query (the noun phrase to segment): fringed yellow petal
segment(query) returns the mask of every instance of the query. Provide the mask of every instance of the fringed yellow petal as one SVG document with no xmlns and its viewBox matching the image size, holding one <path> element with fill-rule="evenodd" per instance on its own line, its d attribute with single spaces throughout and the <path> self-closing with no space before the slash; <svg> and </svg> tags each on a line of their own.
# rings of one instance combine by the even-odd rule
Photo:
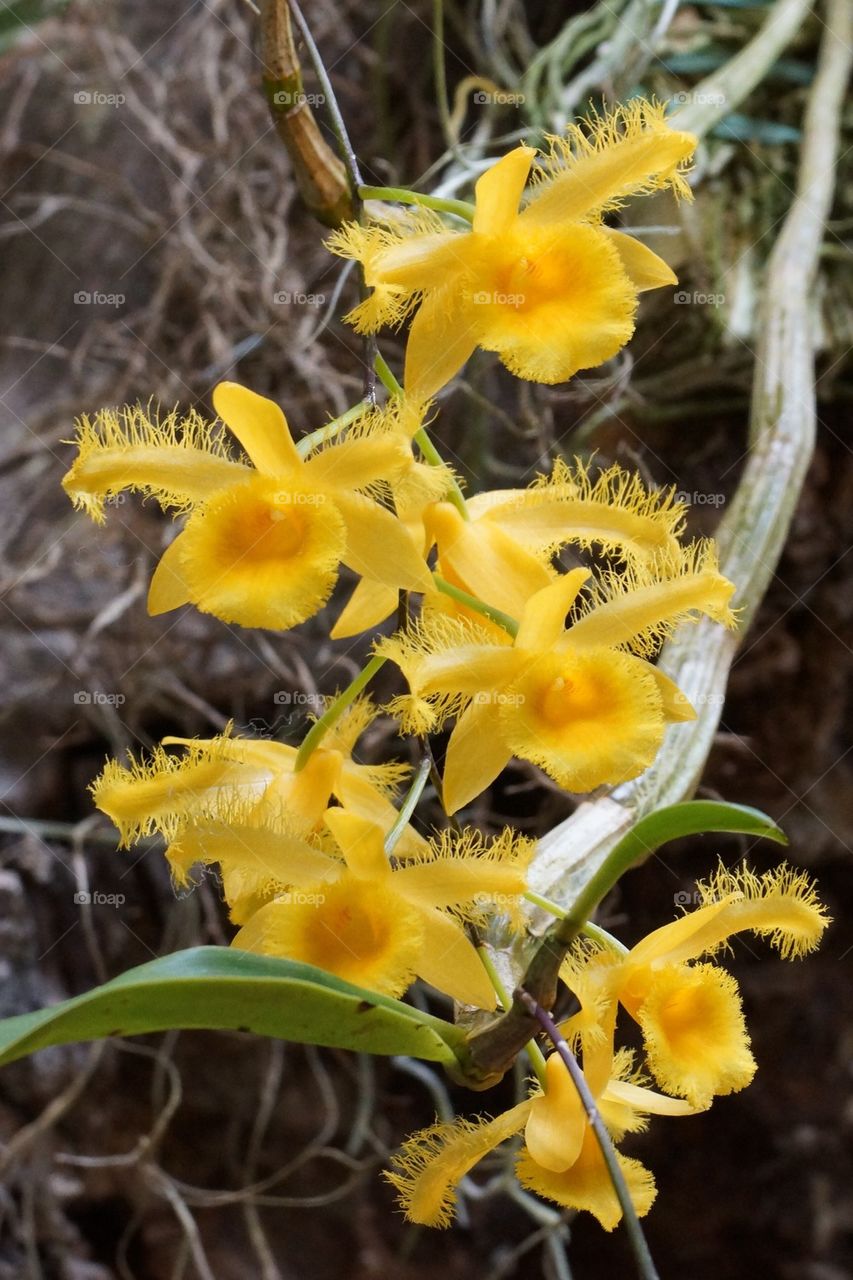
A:
<svg viewBox="0 0 853 1280">
<path fill-rule="evenodd" d="M 485 236 L 501 236 L 509 230 L 516 219 L 520 202 L 528 177 L 535 149 L 521 144 L 504 156 L 481 175 L 475 185 L 476 206 L 472 232 Z"/>
<path fill-rule="evenodd" d="M 417 861 L 399 869 L 394 874 L 395 888 L 413 904 L 423 907 L 455 908 L 454 914 L 466 919 L 469 914 L 479 919 L 485 907 L 492 907 L 504 915 L 517 910 L 527 886 L 524 865 L 508 863 L 502 865 L 486 858 L 442 856 L 429 861 Z"/>
<path fill-rule="evenodd" d="M 639 659 L 605 649 L 568 655 L 545 653 L 530 661 L 521 675 L 507 688 L 504 703 L 498 708 L 502 734 L 515 755 L 535 763 L 566 789 L 585 793 L 604 783 L 616 784 L 637 776 L 652 763 L 663 736 L 663 720 L 656 684 Z"/>
<path fill-rule="evenodd" d="M 258 476 L 219 494 L 191 515 L 181 540 L 181 570 L 192 591 L 192 602 L 202 611 L 244 626 L 286 629 L 306 620 L 321 608 L 330 595 L 346 545 L 345 525 L 336 504 L 321 493 Z"/>
<path fill-rule="evenodd" d="M 525 546 L 553 552 L 568 543 L 629 557 L 633 561 L 663 563 L 680 560 L 678 537 L 683 528 L 686 508 L 671 489 L 648 491 L 640 476 L 615 464 L 592 477 L 588 467 L 578 458 L 572 467 L 557 459 L 549 476 L 540 476 L 528 490 L 506 491 L 503 499 L 499 491 L 484 518 L 497 523 Z"/>
<path fill-rule="evenodd" d="M 560 1055 L 554 1052 L 546 1061 L 545 1092 L 533 1098 L 530 1113 L 525 1130 L 525 1143 L 531 1159 L 548 1171 L 560 1173 L 573 1166 L 580 1154 L 587 1125 L 587 1117 L 578 1092 Z"/>
<path fill-rule="evenodd" d="M 240 800 L 250 801 L 261 796 L 269 785 L 272 775 L 270 769 L 241 764 L 227 758 L 221 746 L 228 739 L 216 739 L 192 745 L 186 757 L 171 756 L 159 746 L 145 763 L 131 760 L 129 768 L 110 760 L 91 788 L 95 804 L 118 826 L 124 846 L 156 830 L 172 838 L 188 818 L 221 816 L 223 805 Z"/>
<path fill-rule="evenodd" d="M 324 969 L 351 983 L 391 996 L 400 996 L 413 981 L 424 942 L 420 916 L 388 885 L 362 880 L 345 871 L 338 881 L 307 886 L 289 897 L 280 897 L 260 909 L 238 933 L 231 944 L 236 948 L 262 954 L 286 957 Z"/>
<path fill-rule="evenodd" d="M 61 483 L 77 509 L 82 509 L 98 523 L 104 522 L 104 504 L 127 488 L 155 498 L 163 507 L 187 510 L 215 492 L 251 476 L 251 469 L 232 458 L 224 442 L 195 410 L 182 417 L 177 411 L 158 417 L 139 405 L 98 412 L 93 419 L 83 415 L 76 424 L 78 456 Z"/>
<path fill-rule="evenodd" d="M 447 745 L 443 783 L 443 800 L 446 812 L 452 815 L 479 795 L 495 780 L 510 761 L 513 753 L 501 731 L 497 710 L 499 694 L 477 694 L 474 700 L 459 717 Z"/>
<path fill-rule="evenodd" d="M 299 471 L 302 466 L 302 460 L 295 446 L 284 414 L 279 405 L 270 399 L 236 383 L 223 381 L 213 389 L 213 403 L 217 413 L 240 442 L 255 467 L 263 474 L 280 477 Z"/>
<path fill-rule="evenodd" d="M 453 1123 L 437 1124 L 414 1134 L 393 1157 L 391 1171 L 383 1174 L 396 1190 L 401 1205 L 408 1220 L 434 1227 L 448 1227 L 453 1220 L 456 1198 L 456 1188 L 461 1180 L 483 1157 L 522 1129 L 530 1109 L 530 1101 L 525 1101 L 493 1119 L 476 1121 L 460 1119 Z"/>
<path fill-rule="evenodd" d="M 696 620 L 703 615 L 732 629 L 737 623 L 729 604 L 736 587 L 719 572 L 715 546 L 709 542 L 698 542 L 684 548 L 678 570 L 653 583 L 642 572 L 607 572 L 601 575 L 580 616 L 570 629 L 564 641 L 565 647 L 580 651 L 588 646 L 630 645 L 636 652 L 646 655 L 654 654 L 662 642 L 682 623 Z"/>
<path fill-rule="evenodd" d="M 750 1083 L 756 1069 L 744 1020 L 738 986 L 730 974 L 712 964 L 668 965 L 655 974 L 644 1000 L 635 1015 L 642 1030 L 649 1067 L 662 1088 L 685 1098 L 696 1108 L 708 1107 L 714 1096 L 740 1091 Z"/>
<path fill-rule="evenodd" d="M 453 917 L 436 910 L 417 910 L 419 924 L 422 931 L 422 941 L 416 964 L 416 971 L 421 978 L 460 1003 L 489 1011 L 493 1010 L 497 1003 L 495 994 L 477 951 L 468 938 L 461 923 Z"/>
<path fill-rule="evenodd" d="M 697 141 L 693 135 L 673 130 L 667 123 L 662 105 L 635 97 L 605 116 L 593 115 L 583 123 L 568 125 L 564 137 L 550 137 L 551 150 L 542 167 L 534 171 L 535 191 L 521 218 L 538 226 L 558 224 L 566 220 L 598 217 L 604 212 L 618 208 L 628 198 L 670 187 L 678 197 L 691 198 L 685 175 Z"/>
<path fill-rule="evenodd" d="M 167 850 L 167 857 L 177 883 L 185 886 L 189 881 L 191 868 L 197 863 L 205 865 L 219 864 L 224 896 L 230 907 L 230 918 L 236 924 L 243 924 L 264 904 L 290 887 L 301 889 L 338 876 L 342 869 L 341 864 L 294 834 L 231 823 L 202 822 L 184 826 Z"/>
<path fill-rule="evenodd" d="M 522 1150 L 516 1165 L 516 1174 L 522 1186 L 568 1209 L 591 1212 L 605 1230 L 610 1231 L 620 1222 L 622 1212 L 594 1133 L 587 1127 L 579 1157 L 570 1168 L 562 1172 L 553 1172 L 537 1164 L 527 1150 Z M 641 1217 L 648 1213 L 656 1195 L 653 1175 L 639 1162 L 616 1153 L 636 1214 Z"/>
<path fill-rule="evenodd" d="M 785 958 L 799 958 L 815 949 L 831 920 L 819 899 L 813 882 L 807 874 L 783 864 L 759 877 L 746 867 L 731 871 L 721 866 L 710 882 L 698 885 L 704 905 L 648 935 L 633 948 L 629 957 L 632 967 L 678 963 L 712 953 L 737 932 L 749 931 L 764 937 Z"/>
</svg>

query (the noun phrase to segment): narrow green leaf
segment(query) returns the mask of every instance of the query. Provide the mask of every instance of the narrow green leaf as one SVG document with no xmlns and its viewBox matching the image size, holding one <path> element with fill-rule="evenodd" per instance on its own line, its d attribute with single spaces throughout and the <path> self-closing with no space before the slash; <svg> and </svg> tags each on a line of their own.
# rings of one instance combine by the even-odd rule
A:
<svg viewBox="0 0 853 1280">
<path fill-rule="evenodd" d="M 749 835 L 787 845 L 788 841 L 784 833 L 767 815 L 752 807 L 725 802 L 696 800 L 682 802 L 663 807 L 641 819 L 611 850 L 597 871 L 589 880 L 570 909 L 567 918 L 581 924 L 591 917 L 595 909 L 625 871 L 639 864 L 664 844 L 682 837 L 716 832 Z"/>
<path fill-rule="evenodd" d="M 282 959 L 263 957 L 225 947 L 198 947 L 163 957 L 129 971 L 91 991 L 51 1007 L 0 1021 L 0 1066 L 50 1045 L 173 1029 L 226 1029 L 378 1054 L 400 1054 L 451 1064 L 465 1036 L 457 1027 L 396 1000 L 352 985 L 311 966 Z"/>
</svg>

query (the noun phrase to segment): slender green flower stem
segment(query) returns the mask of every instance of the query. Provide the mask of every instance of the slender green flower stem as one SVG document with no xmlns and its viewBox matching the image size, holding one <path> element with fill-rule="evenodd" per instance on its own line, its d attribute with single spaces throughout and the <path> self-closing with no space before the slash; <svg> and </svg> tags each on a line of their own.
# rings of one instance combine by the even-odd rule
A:
<svg viewBox="0 0 853 1280">
<path fill-rule="evenodd" d="M 505 1012 L 512 1006 L 512 1000 L 494 964 L 486 946 L 481 943 L 476 947 L 482 963 L 488 975 L 500 1003 Z M 524 1047 L 530 1059 L 531 1064 L 539 1082 L 545 1088 L 545 1059 L 544 1055 L 534 1040 L 530 1040 Z"/>
<path fill-rule="evenodd" d="M 407 188 L 363 186 L 358 189 L 361 200 L 374 199 L 415 205 L 458 216 L 469 223 L 473 222 L 475 208 L 473 204 L 466 201 L 436 197 L 420 193 Z"/>
<path fill-rule="evenodd" d="M 363 401 L 348 410 L 343 414 L 317 429 L 300 438 L 296 444 L 297 452 L 304 458 L 317 447 L 336 435 L 344 428 L 365 415 L 372 408 L 367 401 Z"/>
<path fill-rule="evenodd" d="M 367 663 L 360 673 L 335 699 L 309 730 L 298 751 L 294 765 L 294 772 L 299 772 L 305 765 L 328 731 L 332 729 L 355 699 L 362 691 L 387 660 L 384 656 L 374 655 Z"/>
<path fill-rule="evenodd" d="M 431 758 L 425 754 L 418 765 L 406 796 L 393 825 L 386 836 L 384 846 L 386 855 L 390 857 L 393 853 L 410 820 L 429 777 L 432 763 Z"/>
<path fill-rule="evenodd" d="M 598 943 L 603 947 L 617 952 L 623 955 L 628 954 L 628 948 L 606 930 L 587 919 L 580 931 L 583 935 Z M 524 895 L 526 900 L 560 919 L 564 919 L 568 913 L 566 909 L 561 907 L 551 899 L 537 893 L 531 890 L 527 890 Z"/>
<path fill-rule="evenodd" d="M 572 1051 L 549 1014 L 527 992 L 520 992 L 520 998 L 530 1014 L 540 1025 L 549 1037 L 570 1075 L 579 1095 L 591 1127 L 596 1137 L 615 1192 L 621 1206 L 625 1225 L 637 1266 L 637 1271 L 642 1280 L 660 1280 L 650 1253 L 613 1144 L 595 1101 Z"/>
<path fill-rule="evenodd" d="M 482 615 L 498 625 L 511 636 L 516 637 L 518 630 L 518 622 L 507 614 L 487 604 L 478 598 L 448 582 L 437 573 L 433 573 L 433 582 L 438 590 L 449 597 Z"/>
<path fill-rule="evenodd" d="M 426 428 L 421 426 L 413 438 L 425 459 L 431 466 L 445 466 L 444 460 L 427 433 Z M 375 369 L 382 383 L 392 396 L 401 396 L 405 393 L 402 386 L 398 381 L 382 356 L 377 352 L 375 358 Z M 447 497 L 457 508 L 465 520 L 470 519 L 465 498 L 454 476 L 451 475 Z"/>
</svg>

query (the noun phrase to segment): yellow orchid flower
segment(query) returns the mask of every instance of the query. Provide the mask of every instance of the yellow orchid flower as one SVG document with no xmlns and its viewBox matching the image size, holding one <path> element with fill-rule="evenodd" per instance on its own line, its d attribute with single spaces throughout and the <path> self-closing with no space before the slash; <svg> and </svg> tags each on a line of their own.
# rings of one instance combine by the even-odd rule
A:
<svg viewBox="0 0 853 1280">
<path fill-rule="evenodd" d="M 340 858 L 307 846 L 294 852 L 291 840 L 277 841 L 277 834 L 223 826 L 214 846 L 204 834 L 196 842 L 205 861 L 220 861 L 224 875 L 235 869 L 257 877 L 263 872 L 275 895 L 249 918 L 232 943 L 236 948 L 269 955 L 284 956 L 320 967 L 353 983 L 397 997 L 418 976 L 459 1001 L 489 1010 L 495 1008 L 495 996 L 477 951 L 465 933 L 464 922 L 480 920 L 489 906 L 516 915 L 526 888 L 526 869 L 534 843 L 508 830 L 488 843 L 474 831 L 459 837 L 447 834 L 431 842 L 423 856 L 392 867 L 384 850 L 382 829 L 361 816 L 335 807 L 326 813 L 326 822 L 340 850 Z M 275 892 L 275 887 L 287 884 L 291 892 Z"/>
<path fill-rule="evenodd" d="M 426 1225 L 445 1228 L 452 1222 L 458 1183 L 484 1156 L 524 1129 L 525 1142 L 515 1162 L 515 1172 L 521 1184 L 527 1189 L 566 1208 L 591 1212 L 607 1231 L 615 1227 L 623 1215 L 599 1147 L 576 1088 L 558 1054 L 547 1059 L 544 1092 L 536 1088 L 527 1099 L 494 1119 L 474 1122 L 463 1119 L 430 1127 L 413 1135 L 394 1158 L 386 1179 L 395 1187 L 407 1219 Z M 680 1116 L 694 1113 L 690 1104 L 659 1094 L 641 1085 L 631 1069 L 631 1052 L 621 1051 L 614 1055 L 609 1046 L 597 1055 L 599 1069 L 607 1058 L 605 1074 L 594 1087 L 585 1065 L 585 1075 L 601 1115 L 613 1139 L 618 1141 L 627 1133 L 645 1129 L 650 1114 Z M 638 1216 L 648 1213 L 656 1193 L 653 1175 L 638 1161 L 616 1153 Z"/>
<path fill-rule="evenodd" d="M 219 383 L 212 396 L 216 411 L 242 445 L 249 461 L 238 460 L 195 412 L 180 421 L 175 413 L 158 422 L 140 407 L 102 413 L 78 423 L 78 456 L 62 483 L 70 498 L 100 523 L 106 501 L 125 489 L 135 489 L 188 516 L 186 525 L 162 556 L 149 588 L 148 609 L 155 616 L 189 602 L 229 623 L 285 630 L 304 621 L 320 610 L 332 591 L 341 562 L 396 589 L 423 590 L 431 583 L 426 563 L 405 527 L 370 495 L 396 485 L 422 485 L 427 496 L 440 497 L 447 483 L 442 470 L 414 462 L 410 439 L 420 420 L 411 402 L 393 402 L 303 459 L 296 447 L 281 409 L 272 401 L 234 383 Z"/>
<path fill-rule="evenodd" d="M 726 625 L 734 625 L 728 603 L 734 588 L 718 571 L 713 547 L 706 543 L 685 549 L 680 572 L 656 582 L 629 574 L 603 576 L 585 603 L 579 599 L 591 576 L 588 570 L 576 568 L 532 596 L 523 610 L 516 638 L 499 640 L 474 624 L 429 614 L 407 632 L 380 641 L 376 651 L 398 663 L 412 691 L 389 706 L 409 732 L 423 732 L 439 726 L 450 714 L 459 717 L 447 747 L 443 798 L 450 814 L 471 800 L 493 781 L 514 755 L 535 763 L 567 790 L 588 791 L 604 783 L 615 784 L 637 776 L 654 760 L 667 722 L 693 718 L 693 709 L 670 679 L 626 646 L 647 654 L 679 623 L 704 614 Z M 565 629 L 566 615 L 574 609 L 575 620 Z"/>
<path fill-rule="evenodd" d="M 678 538 L 683 526 L 685 509 L 671 490 L 647 491 L 640 477 L 614 464 L 593 477 L 580 459 L 571 467 L 557 459 L 549 476 L 540 476 L 529 488 L 487 491 L 466 500 L 468 520 L 449 501 L 427 504 L 409 526 L 427 556 L 434 545 L 438 550 L 436 572 L 449 583 L 512 617 L 519 617 L 531 596 L 558 577 L 550 562 L 554 553 L 568 544 L 620 557 L 637 569 L 659 567 L 680 557 Z M 391 589 L 362 578 L 332 631 L 333 638 L 344 638 L 380 624 L 397 609 L 397 594 Z M 483 617 L 436 590 L 425 593 L 425 606 L 475 621 L 488 632 L 493 628 Z"/>
<path fill-rule="evenodd" d="M 738 1091 L 748 1086 L 756 1070 L 736 980 L 716 964 L 693 962 L 720 949 L 735 933 L 749 931 L 768 938 L 783 958 L 800 957 L 815 949 L 830 921 L 808 876 L 783 865 L 759 877 L 746 868 L 734 873 L 722 867 L 708 884 L 698 886 L 704 905 L 646 936 L 622 958 L 612 952 L 578 953 L 563 965 L 562 976 L 581 1002 L 582 1011 L 566 1025 L 569 1032 L 602 1019 L 602 1010 L 610 1006 L 609 1018 L 614 1018 L 617 1000 L 642 1029 L 649 1067 L 660 1086 L 699 1107 L 708 1107 L 713 1097 Z"/>
<path fill-rule="evenodd" d="M 608 114 L 568 128 L 565 138 L 549 138 L 551 150 L 534 174 L 531 192 L 520 210 L 536 151 L 523 144 L 507 154 L 478 179 L 472 230 L 465 232 L 448 229 L 436 215 L 422 209 L 382 225 L 345 224 L 327 242 L 332 252 L 361 262 L 372 295 L 347 317 L 360 333 L 374 332 L 386 324 L 399 324 L 417 307 L 406 348 L 405 385 L 410 393 L 430 398 L 454 376 L 477 347 L 496 352 L 509 371 L 532 382 L 557 383 L 613 357 L 632 336 L 639 292 L 678 282 L 666 263 L 631 236 L 602 226 L 602 217 L 632 196 L 669 188 L 682 197 L 690 194 L 683 174 L 697 142 L 692 135 L 671 129 L 659 104 L 635 99 Z"/>
<path fill-rule="evenodd" d="M 333 797 L 345 808 L 388 829 L 398 816 L 392 800 L 411 769 L 406 764 L 362 765 L 351 758 L 357 739 L 378 713 L 368 699 L 363 697 L 352 704 L 298 773 L 294 771 L 297 748 L 271 740 L 236 737 L 227 732 L 213 739 L 165 738 L 147 762 L 132 762 L 128 768 L 111 759 L 91 787 L 95 803 L 116 824 L 124 847 L 156 830 L 170 842 L 166 852 L 177 886 L 186 888 L 195 858 L 179 834 L 191 825 L 239 816 L 240 825 L 262 827 L 273 825 L 304 836 L 314 836 L 323 829 L 325 812 Z M 424 853 L 427 842 L 409 825 L 397 845 L 398 857 Z M 184 755 L 173 755 L 163 747 L 184 747 Z"/>
</svg>

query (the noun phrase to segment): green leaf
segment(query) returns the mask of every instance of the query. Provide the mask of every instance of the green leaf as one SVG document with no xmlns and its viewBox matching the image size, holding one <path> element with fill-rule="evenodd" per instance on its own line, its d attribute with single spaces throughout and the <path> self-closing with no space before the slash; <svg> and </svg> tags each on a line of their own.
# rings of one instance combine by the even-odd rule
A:
<svg viewBox="0 0 853 1280">
<path fill-rule="evenodd" d="M 453 1025 L 389 997 L 356 987 L 309 965 L 251 954 L 224 947 L 198 947 L 163 957 L 129 971 L 91 991 L 51 1007 L 0 1021 L 0 1066 L 50 1045 L 173 1029 L 226 1029 L 378 1054 L 403 1054 L 452 1065 L 465 1035 Z"/>
<path fill-rule="evenodd" d="M 682 802 L 663 807 L 641 819 L 610 851 L 602 864 L 581 891 L 570 910 L 569 918 L 585 922 L 623 873 L 644 861 L 649 855 L 668 842 L 687 836 L 718 832 L 742 834 L 769 839 L 784 845 L 788 843 L 785 833 L 766 815 L 753 807 L 723 802 L 702 800 Z"/>
</svg>

